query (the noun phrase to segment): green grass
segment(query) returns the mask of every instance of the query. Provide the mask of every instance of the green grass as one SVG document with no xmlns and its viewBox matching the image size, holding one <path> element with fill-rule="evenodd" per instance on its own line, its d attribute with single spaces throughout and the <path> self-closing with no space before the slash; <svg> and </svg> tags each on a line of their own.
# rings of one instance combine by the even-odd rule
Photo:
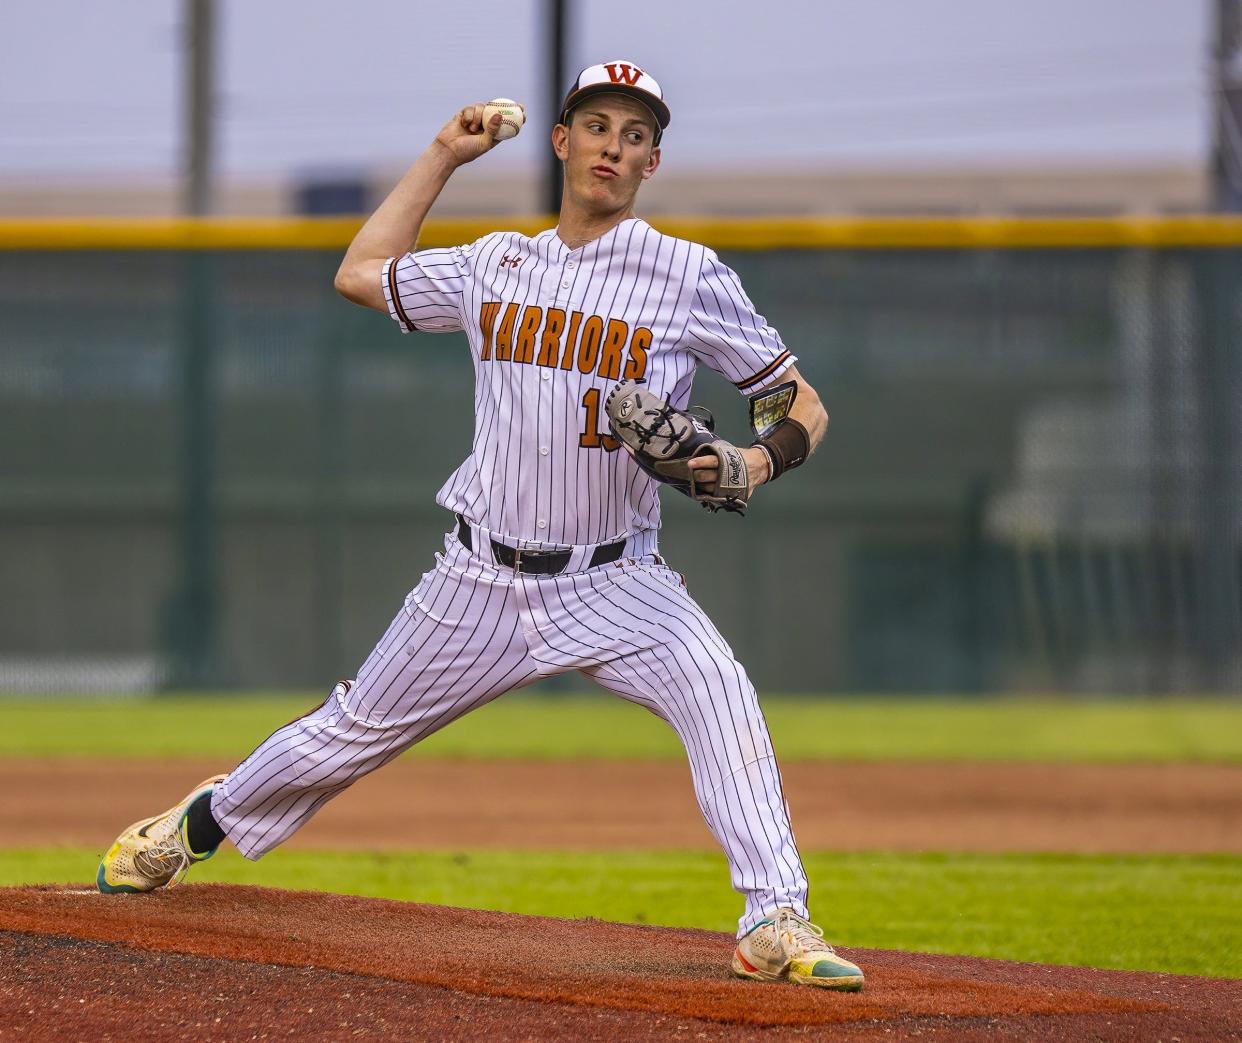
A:
<svg viewBox="0 0 1242 1043">
<path fill-rule="evenodd" d="M 812 855 L 807 858 L 813 910 L 833 939 L 845 945 L 970 954 L 1015 960 L 1242 978 L 1242 856 L 925 855 L 865 853 Z M 251 864 L 230 849 L 192 871 L 192 881 L 221 881 L 336 892 L 572 918 L 591 916 L 611 920 L 732 930 L 740 908 L 719 855 L 695 853 L 417 852 L 384 854 L 283 851 Z M 0 885 L 92 880 L 98 853 L 88 850 L 0 851 Z"/>
<path fill-rule="evenodd" d="M 765 697 L 764 708 L 781 760 L 840 759 L 916 759 L 1242 762 L 1242 699 L 998 699 L 861 697 L 807 698 Z M 0 756 L 217 757 L 237 761 L 272 730 L 314 706 L 322 695 L 243 697 L 225 694 L 121 700 L 54 698 L 4 701 Z M 604 694 L 568 697 L 514 694 L 471 714 L 419 745 L 417 755 L 468 758 L 682 758 L 681 746 L 667 726 L 643 710 Z"/>
</svg>

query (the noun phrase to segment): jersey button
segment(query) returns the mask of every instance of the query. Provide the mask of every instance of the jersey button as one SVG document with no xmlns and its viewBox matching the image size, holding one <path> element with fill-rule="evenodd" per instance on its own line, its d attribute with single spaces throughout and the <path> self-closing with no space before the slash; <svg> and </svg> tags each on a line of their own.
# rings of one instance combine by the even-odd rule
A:
<svg viewBox="0 0 1242 1043">
<path fill-rule="evenodd" d="M 569 288 L 571 284 L 569 280 L 563 280 L 562 284 L 561 284 L 563 288 Z"/>
<path fill-rule="evenodd" d="M 543 519 L 539 519 L 537 522 L 537 527 L 540 529 L 545 529 L 547 526 L 547 522 Z"/>
<path fill-rule="evenodd" d="M 551 372 L 544 372 L 542 375 L 542 379 L 546 381 L 551 379 Z"/>
<path fill-rule="evenodd" d="M 541 446 L 539 450 L 541 456 L 546 456 L 549 454 L 549 448 L 545 446 Z"/>
<path fill-rule="evenodd" d="M 571 261 L 566 264 L 567 269 L 572 270 L 576 267 L 576 262 Z"/>
</svg>

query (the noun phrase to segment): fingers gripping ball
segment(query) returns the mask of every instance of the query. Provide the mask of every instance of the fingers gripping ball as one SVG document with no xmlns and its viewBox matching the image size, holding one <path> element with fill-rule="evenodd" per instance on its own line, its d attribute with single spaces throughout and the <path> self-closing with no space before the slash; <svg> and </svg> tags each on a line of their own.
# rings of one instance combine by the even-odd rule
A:
<svg viewBox="0 0 1242 1043">
<path fill-rule="evenodd" d="M 498 98 L 487 103 L 484 108 L 483 115 L 483 123 L 485 128 L 489 126 L 493 116 L 499 113 L 501 117 L 501 121 L 493 136 L 499 141 L 507 140 L 517 135 L 525 121 L 525 112 L 523 106 L 519 103 L 510 99 Z"/>
<path fill-rule="evenodd" d="M 649 390 L 641 381 L 624 380 L 613 389 L 605 403 L 610 429 L 642 469 L 658 481 L 672 486 L 710 510 L 725 510 L 743 513 L 751 491 L 748 469 L 740 449 L 715 435 L 710 413 L 697 407 L 681 411 Z M 715 456 L 717 463 L 715 482 L 706 489 L 689 464 L 690 460 L 707 455 Z"/>
</svg>

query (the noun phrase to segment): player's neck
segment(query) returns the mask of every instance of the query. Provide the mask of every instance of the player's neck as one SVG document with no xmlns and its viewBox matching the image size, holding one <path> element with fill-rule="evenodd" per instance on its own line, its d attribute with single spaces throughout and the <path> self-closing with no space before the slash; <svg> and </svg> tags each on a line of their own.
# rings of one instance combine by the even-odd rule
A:
<svg viewBox="0 0 1242 1043">
<path fill-rule="evenodd" d="M 623 210 L 604 214 L 587 212 L 563 203 L 557 226 L 557 235 L 570 250 L 577 249 L 600 237 L 625 220 L 636 216 L 632 205 Z"/>
</svg>

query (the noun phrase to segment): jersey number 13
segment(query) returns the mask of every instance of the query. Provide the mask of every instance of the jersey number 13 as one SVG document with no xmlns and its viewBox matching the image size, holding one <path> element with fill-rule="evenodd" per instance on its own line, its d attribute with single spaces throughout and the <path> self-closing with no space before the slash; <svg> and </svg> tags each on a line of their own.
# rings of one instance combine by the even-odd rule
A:
<svg viewBox="0 0 1242 1043">
<path fill-rule="evenodd" d="M 600 413 L 600 389 L 591 387 L 585 392 L 582 401 L 585 413 L 584 429 L 579 438 L 579 447 L 584 448 L 602 448 L 609 453 L 619 449 L 620 441 L 613 436 L 599 433 Z"/>
</svg>

